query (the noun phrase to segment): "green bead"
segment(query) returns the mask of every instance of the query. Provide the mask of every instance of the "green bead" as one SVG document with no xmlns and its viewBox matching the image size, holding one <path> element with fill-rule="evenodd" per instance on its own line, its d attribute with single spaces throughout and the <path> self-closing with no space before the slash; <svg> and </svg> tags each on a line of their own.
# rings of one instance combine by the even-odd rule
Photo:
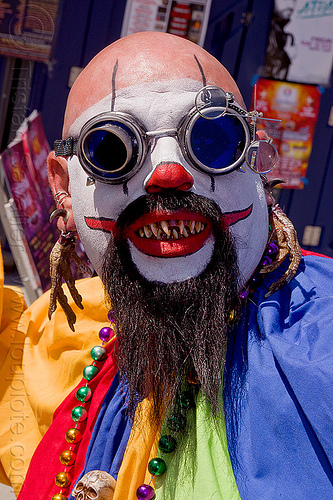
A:
<svg viewBox="0 0 333 500">
<path fill-rule="evenodd" d="M 86 402 L 90 400 L 92 396 L 92 391 L 89 387 L 83 386 L 85 387 L 81 387 L 77 390 L 76 395 L 77 400 L 81 402 Z"/>
<path fill-rule="evenodd" d="M 165 435 L 160 438 L 158 445 L 160 450 L 165 453 L 170 453 L 174 451 L 176 449 L 177 443 L 175 439 L 172 435 Z"/>
<path fill-rule="evenodd" d="M 106 350 L 104 347 L 100 346 L 96 346 L 91 349 L 91 353 L 90 354 L 92 359 L 96 361 L 104 361 L 106 358 Z"/>
<path fill-rule="evenodd" d="M 159 476 L 165 473 L 166 469 L 166 465 L 165 461 L 161 458 L 154 458 L 149 462 L 148 467 L 148 469 L 150 473 L 151 474 Z"/>
<path fill-rule="evenodd" d="M 83 371 L 83 376 L 85 380 L 89 381 L 93 379 L 97 374 L 99 371 L 99 370 L 96 366 L 92 365 L 88 365 L 90 366 L 86 366 Z"/>
<path fill-rule="evenodd" d="M 87 411 L 81 406 L 77 406 L 72 409 L 71 416 L 72 420 L 76 422 L 80 422 L 84 421 L 87 417 Z"/>
<path fill-rule="evenodd" d="M 178 414 L 173 414 L 168 420 L 168 426 L 172 431 L 177 432 L 181 431 L 185 428 L 186 424 L 186 418 L 184 415 Z"/>
<path fill-rule="evenodd" d="M 179 403 L 181 407 L 185 409 L 189 409 L 194 407 L 194 399 L 192 393 L 188 391 L 184 391 L 179 397 Z"/>
</svg>

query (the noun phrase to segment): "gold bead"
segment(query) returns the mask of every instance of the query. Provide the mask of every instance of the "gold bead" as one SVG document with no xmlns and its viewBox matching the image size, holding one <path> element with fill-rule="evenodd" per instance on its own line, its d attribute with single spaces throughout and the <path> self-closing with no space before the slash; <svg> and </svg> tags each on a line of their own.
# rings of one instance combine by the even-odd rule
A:
<svg viewBox="0 0 333 500">
<path fill-rule="evenodd" d="M 188 378 L 188 383 L 196 385 L 200 384 L 199 383 L 199 379 L 197 374 L 195 370 L 193 370 L 189 373 Z"/>
<path fill-rule="evenodd" d="M 229 322 L 233 322 L 234 321 L 236 317 L 236 313 L 235 309 L 232 309 L 229 314 L 229 317 L 227 321 L 229 324 Z"/>
<path fill-rule="evenodd" d="M 55 495 L 52 498 L 52 500 L 68 500 L 68 497 L 65 496 L 59 493 Z"/>
<path fill-rule="evenodd" d="M 67 472 L 63 471 L 63 472 L 58 473 L 56 477 L 55 478 L 55 483 L 58 487 L 62 488 L 66 487 L 70 484 L 71 480 L 71 478 Z"/>
<path fill-rule="evenodd" d="M 70 450 L 66 450 L 62 452 L 60 456 L 60 462 L 64 465 L 68 466 L 73 464 L 74 463 L 76 458 L 76 454 L 72 451 Z"/>
<path fill-rule="evenodd" d="M 68 443 L 72 444 L 76 443 L 80 441 L 82 437 L 82 433 L 76 428 L 70 428 L 66 433 L 66 434 L 65 438 Z"/>
</svg>

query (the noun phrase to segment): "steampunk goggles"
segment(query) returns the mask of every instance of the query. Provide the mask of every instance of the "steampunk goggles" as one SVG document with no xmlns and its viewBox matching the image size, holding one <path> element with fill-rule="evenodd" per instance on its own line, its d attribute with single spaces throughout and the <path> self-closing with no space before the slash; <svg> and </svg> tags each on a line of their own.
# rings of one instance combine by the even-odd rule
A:
<svg viewBox="0 0 333 500">
<path fill-rule="evenodd" d="M 54 147 L 56 156 L 66 156 L 77 155 L 81 164 L 88 176 L 105 183 L 116 184 L 126 181 L 140 169 L 148 153 L 154 146 L 156 139 L 163 137 L 175 137 L 187 162 L 198 170 L 215 175 L 225 174 L 240 168 L 246 162 L 251 169 L 260 174 L 269 173 L 275 166 L 278 159 L 278 153 L 270 141 L 255 140 L 255 124 L 253 112 L 246 112 L 234 102 L 233 95 L 213 86 L 206 86 L 198 93 L 195 100 L 195 107 L 181 121 L 177 129 L 166 129 L 148 132 L 141 123 L 129 114 L 120 112 L 108 112 L 97 115 L 88 121 L 82 128 L 78 138 L 70 138 L 55 142 Z"/>
</svg>

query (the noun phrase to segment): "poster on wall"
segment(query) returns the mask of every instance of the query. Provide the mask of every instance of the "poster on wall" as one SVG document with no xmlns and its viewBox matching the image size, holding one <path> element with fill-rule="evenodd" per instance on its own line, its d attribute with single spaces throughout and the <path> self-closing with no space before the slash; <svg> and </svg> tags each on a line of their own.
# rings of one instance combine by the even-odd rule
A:
<svg viewBox="0 0 333 500">
<path fill-rule="evenodd" d="M 59 0 L 0 0 L 0 54 L 5 56 L 16 57 L 38 61 L 48 62 L 50 59 L 53 39 L 55 31 L 55 26 L 59 8 Z"/>
<path fill-rule="evenodd" d="M 264 116 L 282 121 L 269 121 L 264 119 L 258 120 L 258 129 L 264 129 L 271 138 L 279 153 L 278 164 L 272 173 L 268 174 L 268 178 L 281 178 L 286 181 L 280 187 L 295 189 L 302 189 L 306 181 L 306 173 L 309 159 L 311 152 L 314 132 L 318 114 L 321 93 L 317 86 L 299 84 L 263 79 L 259 78 L 257 82 L 256 89 L 257 100 L 256 105 L 258 112 L 262 112 Z"/>
<path fill-rule="evenodd" d="M 10 188 L 11 193 L 15 203 L 21 224 L 22 230 L 40 279 L 42 289 L 44 291 L 50 286 L 49 267 L 49 256 L 52 248 L 55 242 L 55 235 L 52 227 L 49 222 L 49 210 L 45 207 L 43 202 L 40 198 L 36 185 L 29 168 L 22 140 L 12 145 L 2 152 L 1 157 Z"/>
<path fill-rule="evenodd" d="M 23 125 L 19 128 L 17 132 L 21 137 L 29 169 L 39 195 L 39 197 L 50 214 L 54 207 L 54 200 L 49 183 L 46 165 L 47 165 L 47 159 L 50 149 L 45 133 L 41 114 L 34 110 L 30 115 L 28 119 L 25 120 Z"/>
<path fill-rule="evenodd" d="M 330 82 L 333 59 L 333 2 L 328 0 L 317 1 L 299 0 L 274 0 L 274 10 L 267 49 L 263 76 L 267 78 L 327 86 Z"/>
<path fill-rule="evenodd" d="M 50 215 L 56 207 L 48 182 L 47 167 L 47 159 L 50 149 L 45 133 L 41 114 L 34 110 L 23 122 L 19 128 L 15 138 L 1 154 L 0 159 L 6 175 L 8 191 L 15 204 L 15 212 L 20 220 L 18 226 L 22 230 L 19 239 L 25 245 L 26 260 L 31 261 L 38 274 L 38 286 L 45 292 L 50 286 L 50 272 L 49 259 L 51 251 L 60 235 L 55 222 L 50 223 L 49 219 Z M 86 262 L 82 245 L 77 237 L 76 252 L 80 258 Z M 89 276 L 88 274 L 82 275 L 76 265 L 72 265 L 72 274 L 76 279 Z M 13 236 L 6 236 L 11 247 L 19 244 L 18 239 Z"/>
<path fill-rule="evenodd" d="M 212 0 L 185 0 L 181 1 L 167 0 L 127 0 L 121 36 L 125 36 L 134 33 L 142 31 L 159 31 L 174 34 L 188 39 L 202 46 L 204 42 L 207 28 L 210 9 Z"/>
</svg>

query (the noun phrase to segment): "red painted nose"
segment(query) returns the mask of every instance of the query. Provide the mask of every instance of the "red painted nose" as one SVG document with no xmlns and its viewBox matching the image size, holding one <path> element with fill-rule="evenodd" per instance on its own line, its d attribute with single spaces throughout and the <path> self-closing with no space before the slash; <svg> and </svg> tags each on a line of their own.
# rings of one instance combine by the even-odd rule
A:
<svg viewBox="0 0 333 500">
<path fill-rule="evenodd" d="M 186 171 L 182 165 L 174 163 L 166 163 L 158 165 L 156 168 L 146 186 L 146 191 L 149 193 L 155 193 L 170 190 L 188 191 L 193 185 L 193 177 Z"/>
</svg>

